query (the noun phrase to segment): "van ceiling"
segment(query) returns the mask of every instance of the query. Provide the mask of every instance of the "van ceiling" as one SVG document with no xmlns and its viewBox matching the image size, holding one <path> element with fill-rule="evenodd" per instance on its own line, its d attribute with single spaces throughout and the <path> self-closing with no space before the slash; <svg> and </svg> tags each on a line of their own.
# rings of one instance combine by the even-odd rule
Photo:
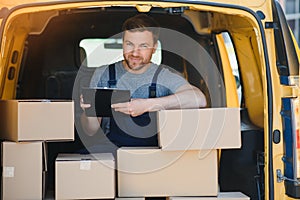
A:
<svg viewBox="0 0 300 200">
<path fill-rule="evenodd" d="M 60 11 L 58 16 L 52 18 L 49 22 L 46 29 L 59 28 L 61 32 L 66 31 L 69 33 L 71 32 L 76 33 L 77 37 L 79 36 L 86 37 L 111 37 L 111 36 L 121 32 L 122 23 L 128 18 L 134 15 L 140 13 L 134 8 L 107 8 L 103 9 L 97 8 L 98 9 L 92 8 L 94 9 L 90 9 L 70 10 Z M 178 14 L 177 15 L 171 14 L 166 14 L 163 10 L 159 12 L 154 10 L 149 13 L 148 14 L 157 20 L 162 27 L 184 32 L 193 32 L 192 24 Z"/>
</svg>

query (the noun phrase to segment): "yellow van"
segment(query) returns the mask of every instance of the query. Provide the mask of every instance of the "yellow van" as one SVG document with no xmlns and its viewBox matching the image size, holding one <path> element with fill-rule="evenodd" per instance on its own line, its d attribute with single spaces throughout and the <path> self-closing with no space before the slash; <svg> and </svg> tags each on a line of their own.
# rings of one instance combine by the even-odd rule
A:
<svg viewBox="0 0 300 200">
<path fill-rule="evenodd" d="M 298 46 L 294 40 L 279 3 L 271 0 L 259 0 L 245 1 L 231 0 L 183 1 L 179 0 L 137 1 L 47 0 L 0 0 L 0 99 L 72 99 L 76 84 L 84 85 L 90 82 L 88 78 L 96 67 L 119 58 L 122 40 L 118 37 L 124 20 L 138 13 L 146 13 L 155 18 L 166 31 L 161 36 L 158 50 L 153 62 L 170 66 L 184 75 L 190 83 L 202 89 L 207 97 L 209 107 L 239 107 L 241 111 L 242 148 L 221 150 L 219 164 L 219 183 L 220 191 L 241 191 L 252 199 L 279 200 L 300 198 L 300 153 L 299 112 L 299 69 Z M 73 152 L 83 147 L 81 139 L 76 133 L 75 143 L 49 143 L 49 188 L 53 182 L 53 162 L 58 152 Z M 78 132 L 81 127 L 76 127 Z"/>
</svg>

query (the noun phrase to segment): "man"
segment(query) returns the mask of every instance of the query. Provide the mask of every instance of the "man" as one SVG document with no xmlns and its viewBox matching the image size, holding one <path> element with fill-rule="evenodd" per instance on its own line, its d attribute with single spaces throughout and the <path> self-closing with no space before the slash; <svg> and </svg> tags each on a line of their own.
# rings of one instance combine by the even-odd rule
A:
<svg viewBox="0 0 300 200">
<path fill-rule="evenodd" d="M 131 90 L 131 101 L 122 103 L 112 104 L 112 108 L 121 115 L 110 119 L 110 129 L 107 136 L 116 146 L 157 146 L 156 129 L 156 125 L 153 112 L 164 109 L 193 108 L 206 107 L 206 99 L 203 93 L 197 88 L 191 85 L 182 77 L 166 68 L 163 68 L 151 62 L 152 54 L 156 52 L 159 30 L 159 26 L 152 18 L 144 14 L 139 14 L 125 21 L 123 25 L 123 54 L 124 60 L 116 63 L 112 65 L 113 71 L 112 73 L 110 67 L 106 66 L 99 67 L 95 72 L 91 80 L 90 87 L 112 87 L 110 84 L 111 72 L 116 80 L 113 86 L 119 89 Z M 100 127 L 102 118 L 88 117 L 83 113 L 80 119 L 87 134 L 92 135 L 96 133 Z M 85 104 L 81 95 L 81 106 L 83 110 L 91 106 L 89 104 Z"/>
</svg>

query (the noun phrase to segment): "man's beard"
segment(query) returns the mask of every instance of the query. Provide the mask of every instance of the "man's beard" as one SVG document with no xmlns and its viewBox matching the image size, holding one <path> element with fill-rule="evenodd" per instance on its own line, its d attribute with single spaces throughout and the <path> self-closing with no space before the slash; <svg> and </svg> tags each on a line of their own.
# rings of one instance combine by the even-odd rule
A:
<svg viewBox="0 0 300 200">
<path fill-rule="evenodd" d="M 144 63 L 141 63 L 141 65 L 134 67 L 131 65 L 130 64 L 129 60 L 125 58 L 124 60 L 126 63 L 129 69 L 133 71 L 138 71 L 142 69 L 142 67 L 143 69 L 145 65 L 148 65 Z"/>
</svg>

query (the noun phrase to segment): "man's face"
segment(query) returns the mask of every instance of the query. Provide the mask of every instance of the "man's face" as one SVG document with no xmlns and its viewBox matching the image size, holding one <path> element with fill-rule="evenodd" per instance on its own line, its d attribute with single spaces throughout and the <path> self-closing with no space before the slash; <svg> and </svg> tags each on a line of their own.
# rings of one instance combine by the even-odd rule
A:
<svg viewBox="0 0 300 200">
<path fill-rule="evenodd" d="M 147 31 L 139 32 L 141 31 L 129 32 L 131 31 L 126 31 L 124 32 L 123 43 L 123 53 L 124 59 L 129 69 L 136 72 L 143 71 L 143 67 L 150 63 L 152 56 L 152 55 L 155 51 L 158 44 L 154 44 L 153 38 L 153 34 L 151 32 Z"/>
</svg>

